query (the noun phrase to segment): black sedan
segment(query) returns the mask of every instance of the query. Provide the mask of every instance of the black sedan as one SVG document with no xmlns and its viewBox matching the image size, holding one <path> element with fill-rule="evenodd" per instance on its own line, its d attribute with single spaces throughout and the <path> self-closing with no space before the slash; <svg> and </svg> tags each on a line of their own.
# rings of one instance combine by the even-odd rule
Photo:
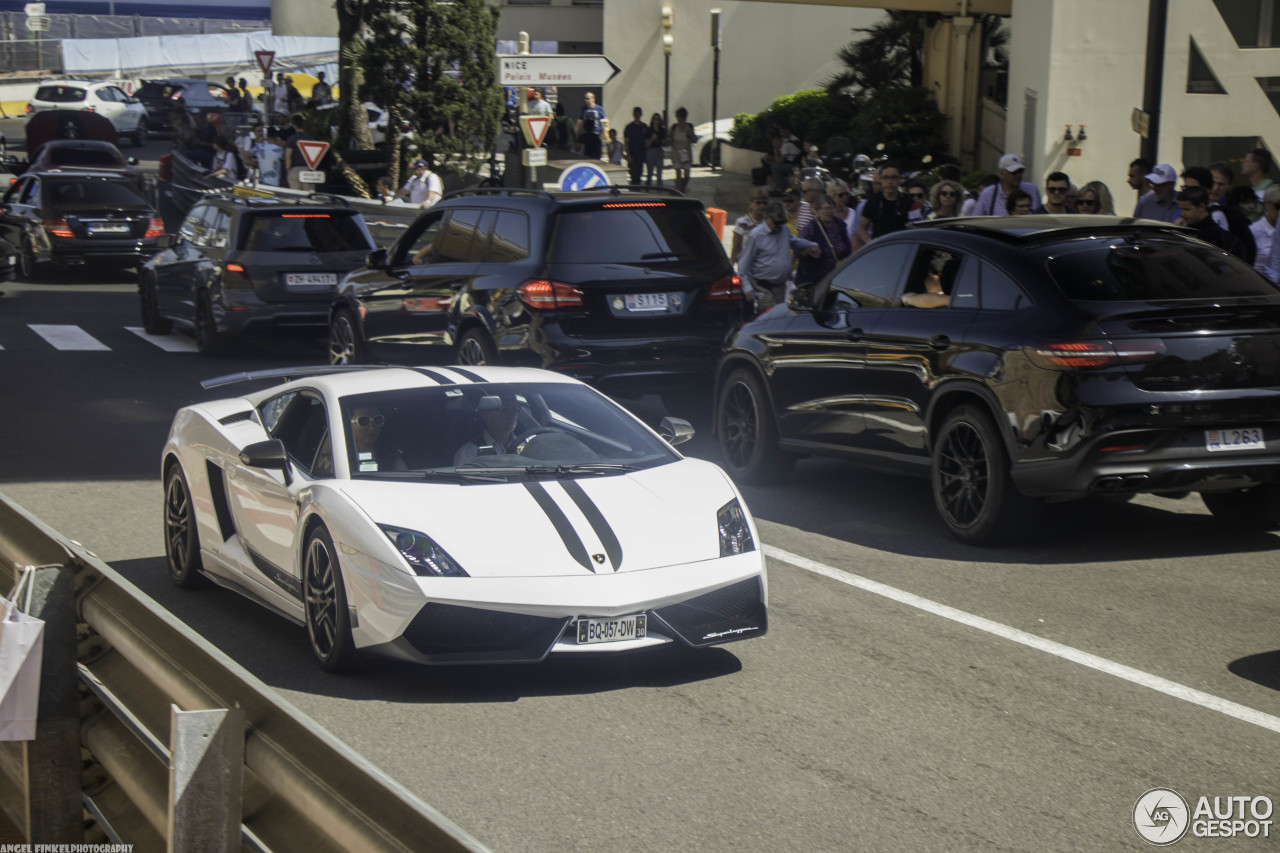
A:
<svg viewBox="0 0 1280 853">
<path fill-rule="evenodd" d="M 841 456 L 879 469 L 931 476 L 936 507 L 953 536 L 970 543 L 992 543 L 1023 532 L 1045 502 L 1093 496 L 1184 495 L 1197 490 L 1212 513 L 1229 524 L 1268 529 L 1280 526 L 1280 292 L 1246 264 L 1174 227 L 1147 221 L 1094 216 L 944 219 L 878 239 L 816 285 L 799 288 L 788 301 L 742 326 L 728 339 L 717 377 L 716 429 L 727 466 L 738 478 L 755 482 L 779 476 L 797 455 Z"/>
<path fill-rule="evenodd" d="M 157 251 L 164 224 L 129 177 L 113 173 L 61 170 L 53 172 L 22 175 L 0 199 L 0 237 L 16 248 L 22 277 L 29 281 L 38 280 L 48 267 L 67 268 L 93 263 L 135 268 Z"/>
</svg>

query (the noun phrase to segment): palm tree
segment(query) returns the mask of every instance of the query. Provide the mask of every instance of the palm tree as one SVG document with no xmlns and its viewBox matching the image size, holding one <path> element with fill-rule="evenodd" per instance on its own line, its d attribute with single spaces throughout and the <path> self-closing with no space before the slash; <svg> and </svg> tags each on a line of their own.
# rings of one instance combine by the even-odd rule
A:
<svg viewBox="0 0 1280 853">
<path fill-rule="evenodd" d="M 923 67 L 922 56 L 927 13 L 889 10 L 885 19 L 869 27 L 852 29 L 854 33 L 861 33 L 865 36 L 838 50 L 836 57 L 845 67 L 823 84 L 827 91 L 833 95 L 849 93 L 860 98 L 886 88 L 917 87 L 923 85 Z"/>
</svg>

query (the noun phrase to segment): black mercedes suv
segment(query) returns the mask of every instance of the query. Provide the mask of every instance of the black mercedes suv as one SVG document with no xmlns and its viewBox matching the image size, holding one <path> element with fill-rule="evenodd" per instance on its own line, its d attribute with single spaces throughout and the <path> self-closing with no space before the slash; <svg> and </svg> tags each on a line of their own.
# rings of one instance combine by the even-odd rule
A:
<svg viewBox="0 0 1280 853">
<path fill-rule="evenodd" d="M 166 334 L 174 323 L 192 331 L 201 354 L 217 355 L 231 336 L 256 332 L 267 333 L 284 328 L 309 328 L 322 334 L 328 322 L 329 308 L 340 277 L 360 265 L 375 245 L 362 215 L 340 198 L 328 196 L 257 198 L 225 194 L 203 198 L 189 211 L 176 235 L 161 237 L 159 254 L 139 270 L 139 295 L 144 330 L 152 334 Z"/>
<path fill-rule="evenodd" d="M 744 318 L 741 285 L 699 201 L 673 192 L 608 188 L 582 192 L 482 189 L 453 192 L 422 215 L 390 249 L 371 252 L 366 268 L 352 273 L 341 284 L 331 312 L 329 359 L 335 364 L 383 361 L 534 366 L 560 371 L 612 393 L 678 393 L 703 386 L 707 390 L 726 333 Z"/>
<path fill-rule="evenodd" d="M 1038 503 L 1097 495 L 1184 494 L 1197 490 L 1212 513 L 1229 524 L 1265 528 L 1280 526 L 1280 291 L 1247 265 L 1180 228 L 1143 220 L 1077 215 L 937 220 L 877 240 L 821 281 L 734 331 L 717 372 L 716 429 L 727 468 L 738 478 L 756 482 L 778 476 L 797 455 L 842 456 L 874 467 L 931 476 L 936 507 L 953 535 L 970 543 L 994 542 L 1024 531 Z"/>
</svg>

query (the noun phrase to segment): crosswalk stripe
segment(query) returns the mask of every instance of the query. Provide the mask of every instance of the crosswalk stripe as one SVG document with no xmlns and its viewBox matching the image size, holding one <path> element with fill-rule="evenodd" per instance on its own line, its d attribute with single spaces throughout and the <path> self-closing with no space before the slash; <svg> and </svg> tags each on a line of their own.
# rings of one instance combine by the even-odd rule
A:
<svg viewBox="0 0 1280 853">
<path fill-rule="evenodd" d="M 29 328 L 57 349 L 67 351 L 110 351 L 110 348 L 93 337 L 78 326 L 70 325 L 56 325 L 30 324 Z"/>
<path fill-rule="evenodd" d="M 127 330 L 132 333 L 167 352 L 198 352 L 195 341 L 191 338 L 181 334 L 173 335 L 156 335 L 150 334 L 140 327 L 126 326 Z"/>
</svg>

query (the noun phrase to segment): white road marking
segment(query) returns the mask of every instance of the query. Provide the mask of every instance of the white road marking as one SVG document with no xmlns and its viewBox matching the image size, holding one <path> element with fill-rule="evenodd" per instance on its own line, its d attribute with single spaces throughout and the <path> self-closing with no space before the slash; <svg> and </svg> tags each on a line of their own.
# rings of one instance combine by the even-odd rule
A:
<svg viewBox="0 0 1280 853">
<path fill-rule="evenodd" d="M 1280 734 L 1280 718 L 1212 695 L 1163 678 L 1020 630 L 809 559 L 770 545 L 763 545 L 766 556 L 859 589 L 1026 646 L 1083 666 L 1117 677 L 1135 684 Z"/>
<path fill-rule="evenodd" d="M 106 346 L 79 327 L 74 325 L 57 325 L 29 324 L 29 328 L 43 338 L 56 349 L 67 351 L 110 351 L 110 347 Z"/>
<path fill-rule="evenodd" d="M 181 334 L 163 335 L 155 335 L 147 333 L 142 327 L 124 327 L 132 333 L 167 352 L 198 352 L 195 341 L 191 338 Z"/>
</svg>

